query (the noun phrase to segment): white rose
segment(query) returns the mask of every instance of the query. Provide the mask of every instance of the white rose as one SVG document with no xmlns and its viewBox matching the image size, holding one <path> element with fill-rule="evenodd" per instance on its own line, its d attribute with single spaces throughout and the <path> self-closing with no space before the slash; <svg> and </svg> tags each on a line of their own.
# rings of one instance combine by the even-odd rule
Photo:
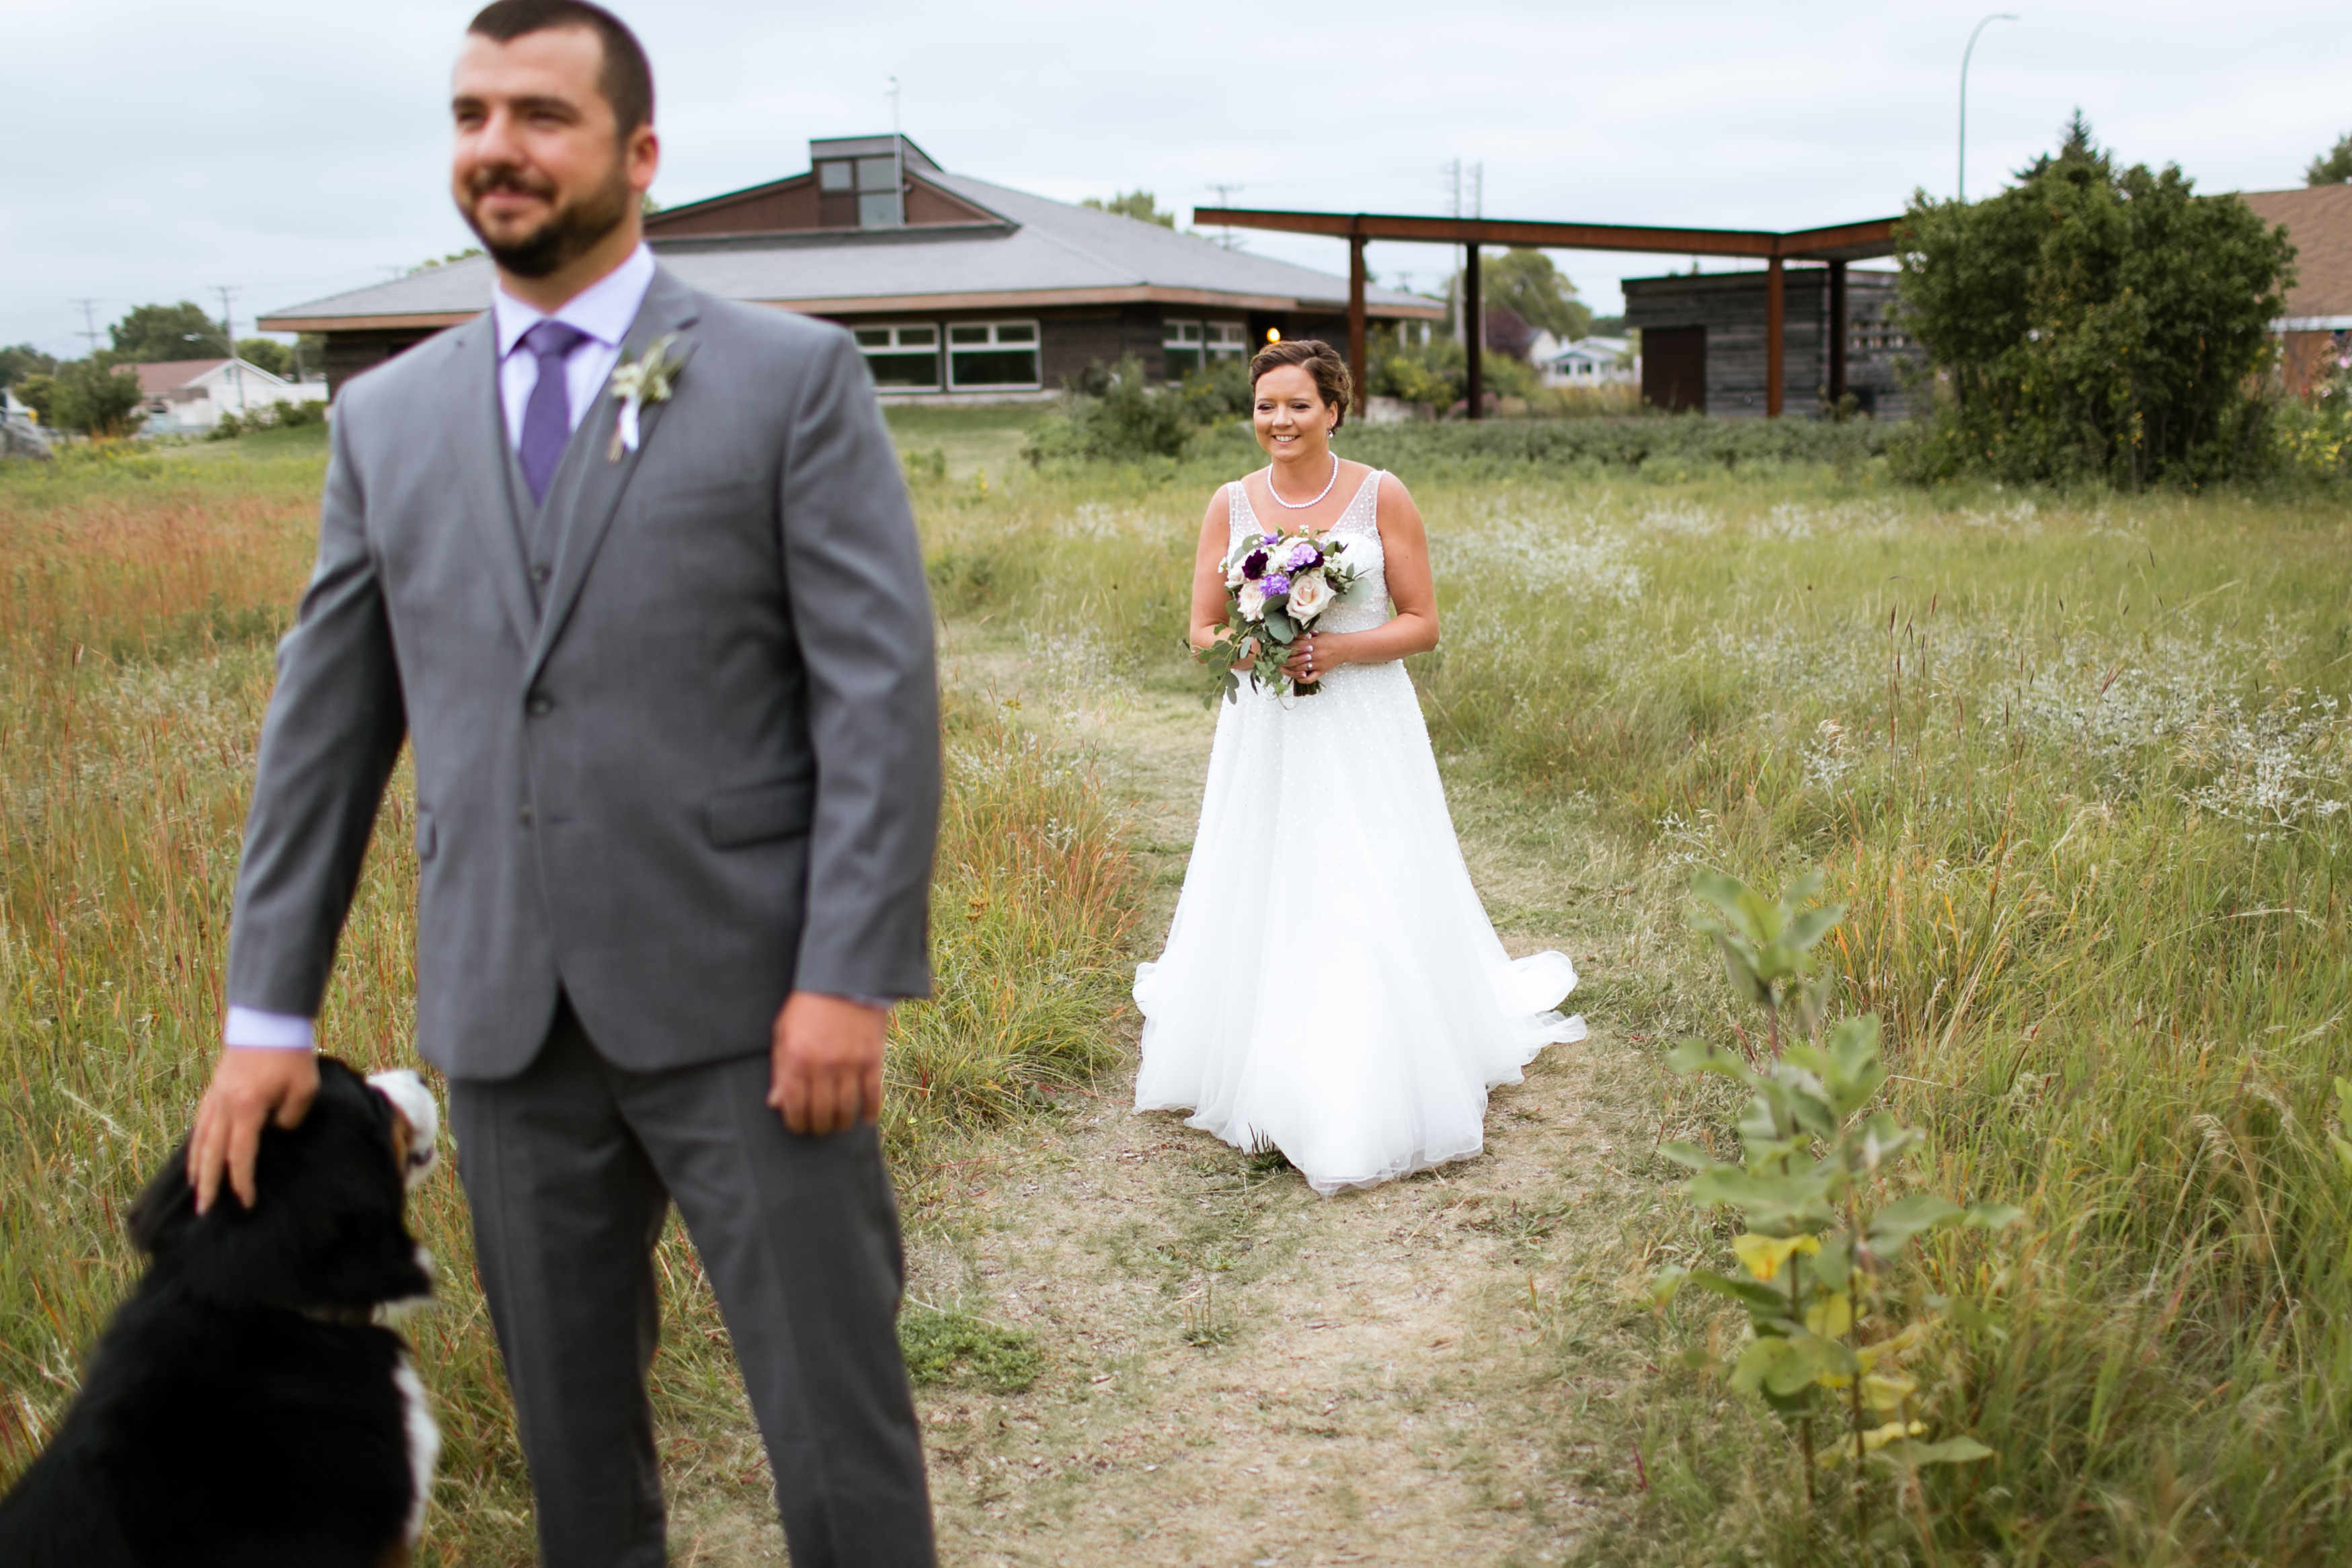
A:
<svg viewBox="0 0 2352 1568">
<path fill-rule="evenodd" d="M 1261 619 L 1265 612 L 1265 595 L 1259 583 L 1244 582 L 1239 590 L 1238 607 L 1244 619 L 1253 622 Z"/>
<path fill-rule="evenodd" d="M 1288 598 L 1288 609 L 1292 619 L 1303 625 L 1311 622 L 1328 607 L 1334 597 L 1334 593 L 1327 578 L 1319 569 L 1301 574 L 1294 578 Z"/>
</svg>

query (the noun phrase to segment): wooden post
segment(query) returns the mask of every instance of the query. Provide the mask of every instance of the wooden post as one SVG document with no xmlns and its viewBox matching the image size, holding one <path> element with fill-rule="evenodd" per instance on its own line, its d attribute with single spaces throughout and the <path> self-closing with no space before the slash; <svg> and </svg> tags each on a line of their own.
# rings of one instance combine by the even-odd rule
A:
<svg viewBox="0 0 2352 1568">
<path fill-rule="evenodd" d="M 1362 417 L 1366 407 L 1367 342 L 1365 242 L 1360 234 L 1351 234 L 1349 240 L 1349 362 L 1353 385 L 1351 414 Z"/>
<path fill-rule="evenodd" d="M 1828 326 L 1830 340 L 1827 360 L 1828 396 L 1833 409 L 1841 403 L 1848 390 L 1849 310 L 1847 283 L 1847 262 L 1834 259 L 1829 263 L 1830 316 Z"/>
<path fill-rule="evenodd" d="M 1784 267 L 1782 258 L 1776 255 L 1769 260 L 1766 300 L 1767 417 L 1775 418 L 1781 416 L 1783 401 L 1784 293 Z"/>
<path fill-rule="evenodd" d="M 1483 347 L 1483 307 L 1481 299 L 1479 247 L 1475 241 L 1465 247 L 1463 301 L 1464 305 L 1463 329 L 1466 360 L 1466 417 L 1475 420 L 1483 416 L 1482 351 Z"/>
</svg>

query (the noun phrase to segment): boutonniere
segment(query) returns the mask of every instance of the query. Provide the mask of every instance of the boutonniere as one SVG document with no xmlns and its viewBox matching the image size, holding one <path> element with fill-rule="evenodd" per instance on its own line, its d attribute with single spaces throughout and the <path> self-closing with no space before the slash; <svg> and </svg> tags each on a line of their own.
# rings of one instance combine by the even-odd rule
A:
<svg viewBox="0 0 2352 1568">
<path fill-rule="evenodd" d="M 674 332 L 656 340 L 637 361 L 623 363 L 614 369 L 609 384 L 612 394 L 621 401 L 615 426 L 607 452 L 607 462 L 618 462 L 624 450 L 634 452 L 639 445 L 641 411 L 646 405 L 667 401 L 673 395 L 673 384 L 680 362 L 667 353 L 677 338 Z"/>
</svg>

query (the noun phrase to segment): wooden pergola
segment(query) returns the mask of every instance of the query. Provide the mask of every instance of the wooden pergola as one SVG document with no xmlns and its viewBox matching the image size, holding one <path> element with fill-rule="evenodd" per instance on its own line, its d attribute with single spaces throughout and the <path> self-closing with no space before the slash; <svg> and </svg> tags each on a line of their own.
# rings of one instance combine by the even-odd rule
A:
<svg viewBox="0 0 2352 1568">
<path fill-rule="evenodd" d="M 1345 238 L 1349 246 L 1349 357 L 1356 385 L 1356 410 L 1361 412 L 1367 367 L 1364 246 L 1374 239 L 1466 246 L 1463 287 L 1468 417 L 1483 416 L 1480 245 L 1524 247 L 1764 258 L 1767 263 L 1767 416 L 1780 417 L 1783 404 L 1784 264 L 1790 260 L 1827 263 L 1831 287 L 1830 395 L 1834 401 L 1846 391 L 1846 263 L 1894 254 L 1896 218 L 1885 218 L 1795 232 L 1689 229 L 1496 219 L 1218 208 L 1195 209 L 1196 226 L 1255 228 Z"/>
</svg>

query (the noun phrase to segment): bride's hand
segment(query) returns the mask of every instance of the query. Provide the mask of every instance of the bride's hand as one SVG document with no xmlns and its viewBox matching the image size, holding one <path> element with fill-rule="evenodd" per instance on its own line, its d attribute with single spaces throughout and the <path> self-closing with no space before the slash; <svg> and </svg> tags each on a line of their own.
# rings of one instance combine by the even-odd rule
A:
<svg viewBox="0 0 2352 1568">
<path fill-rule="evenodd" d="M 1295 684 L 1312 684 L 1332 669 L 1346 662 L 1339 633 L 1318 638 L 1318 634 L 1310 632 L 1295 642 L 1284 668 L 1286 676 Z"/>
</svg>

